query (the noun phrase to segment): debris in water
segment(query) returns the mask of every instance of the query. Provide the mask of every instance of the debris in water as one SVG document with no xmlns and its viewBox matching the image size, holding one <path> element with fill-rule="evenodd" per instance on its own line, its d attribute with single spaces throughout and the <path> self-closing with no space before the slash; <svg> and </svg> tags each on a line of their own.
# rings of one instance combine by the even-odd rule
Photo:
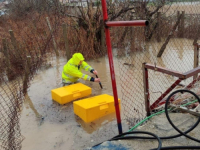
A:
<svg viewBox="0 0 200 150">
<path fill-rule="evenodd" d="M 133 67 L 134 65 L 135 64 L 123 63 L 123 65 L 127 65 Z"/>
</svg>

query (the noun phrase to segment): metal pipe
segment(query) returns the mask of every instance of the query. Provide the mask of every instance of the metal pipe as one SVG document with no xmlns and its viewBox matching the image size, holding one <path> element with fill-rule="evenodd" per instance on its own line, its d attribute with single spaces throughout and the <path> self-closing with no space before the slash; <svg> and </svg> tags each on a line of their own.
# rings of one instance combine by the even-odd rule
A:
<svg viewBox="0 0 200 150">
<path fill-rule="evenodd" d="M 175 71 L 165 68 L 157 66 L 150 64 L 146 63 L 148 64 L 145 64 L 145 68 L 153 70 L 164 73 L 170 75 L 175 76 L 179 78 L 185 79 L 185 77 L 183 73 Z"/>
<path fill-rule="evenodd" d="M 196 82 L 200 80 L 200 76 L 199 76 L 189 84 L 185 89 L 187 89 L 187 90 L 191 88 Z"/>
<path fill-rule="evenodd" d="M 108 21 L 105 23 L 107 27 L 116 26 L 146 26 L 150 23 L 146 20 L 139 20 L 135 21 Z"/>
<path fill-rule="evenodd" d="M 170 87 L 156 100 L 150 107 L 151 110 L 155 109 L 162 99 L 174 89 L 182 80 L 183 79 L 179 79 L 175 81 L 171 86 L 172 87 Z"/>
<path fill-rule="evenodd" d="M 199 73 L 200 71 L 200 66 L 198 66 L 198 67 L 193 69 L 189 71 L 184 73 L 183 75 L 187 78 L 188 78 Z"/>
<path fill-rule="evenodd" d="M 150 103 L 149 96 L 150 98 L 149 91 L 149 87 L 148 74 L 148 70 L 149 69 L 145 68 L 145 64 L 147 63 L 143 63 L 143 75 L 144 89 L 145 104 L 145 106 L 147 114 L 147 116 L 150 116 Z"/>
<path fill-rule="evenodd" d="M 106 42 L 108 55 L 110 68 L 111 78 L 113 91 L 115 106 L 117 121 L 119 134 L 122 134 L 122 130 L 121 119 L 119 106 L 117 90 L 116 83 L 114 68 L 112 52 L 111 41 L 110 36 L 110 32 L 108 28 L 106 26 L 105 30 L 106 36 Z M 103 16 L 104 22 L 106 22 L 108 18 L 107 13 L 106 0 L 102 0 L 102 4 Z"/>
</svg>

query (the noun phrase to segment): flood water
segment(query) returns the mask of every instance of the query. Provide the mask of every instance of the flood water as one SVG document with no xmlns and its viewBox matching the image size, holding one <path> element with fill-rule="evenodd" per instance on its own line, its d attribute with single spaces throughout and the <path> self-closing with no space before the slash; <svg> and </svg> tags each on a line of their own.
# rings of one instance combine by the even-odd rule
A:
<svg viewBox="0 0 200 150">
<path fill-rule="evenodd" d="M 82 149 L 93 145 L 108 139 L 118 134 L 117 124 L 115 118 L 115 113 L 110 114 L 95 121 L 90 123 L 86 123 L 74 114 L 73 107 L 73 102 L 64 105 L 60 105 L 56 102 L 52 100 L 51 95 L 51 90 L 58 88 L 62 86 L 61 81 L 61 75 L 63 67 L 66 62 L 66 58 L 60 58 L 58 59 L 54 58 L 48 63 L 51 63 L 51 67 L 47 69 L 40 70 L 31 83 L 22 114 L 21 125 L 22 135 L 26 137 L 23 143 L 23 149 L 35 150 L 36 149 L 65 149 L 66 147 L 70 147 L 66 149 Z M 92 88 L 92 96 L 104 94 L 112 95 L 112 86 L 111 82 L 110 77 L 109 65 L 107 57 L 104 57 L 97 60 L 89 61 L 88 62 L 91 66 L 98 71 L 98 75 L 101 80 L 101 83 L 104 89 L 101 89 L 98 83 L 81 80 L 81 84 L 82 83 Z M 94 77 L 96 77 L 89 72 L 83 72 Z M 124 129 L 128 131 L 128 128 L 126 124 L 124 124 Z M 116 74 L 116 78 L 118 79 L 118 74 Z"/>
<path fill-rule="evenodd" d="M 48 62 L 52 65 L 48 68 L 39 70 L 37 74 L 31 82 L 22 113 L 21 122 L 21 126 L 22 134 L 25 138 L 22 144 L 22 150 L 33 150 L 37 149 L 60 150 L 68 149 L 72 150 L 83 149 L 109 139 L 118 134 L 117 123 L 115 117 L 115 113 L 109 115 L 90 123 L 85 123 L 73 113 L 73 102 L 64 105 L 60 105 L 52 100 L 51 95 L 51 90 L 62 86 L 61 83 L 61 75 L 63 67 L 66 62 L 66 59 L 61 57 L 60 59 L 53 58 Z M 142 63 L 147 62 L 159 66 L 165 67 L 176 71 L 183 72 L 190 71 L 193 67 L 194 53 L 193 51 L 192 40 L 182 39 L 172 39 L 161 58 L 157 58 L 156 56 L 163 42 L 159 43 L 148 43 L 145 47 L 143 51 L 134 51 L 128 50 L 125 52 L 125 56 L 117 56 L 116 50 L 114 50 L 113 54 L 116 78 L 117 82 L 118 95 L 122 102 L 122 122 L 123 132 L 128 131 L 128 126 L 125 118 L 143 118 L 145 115 L 143 82 Z M 96 60 L 88 61 L 88 64 L 98 71 L 98 76 L 100 77 L 103 89 L 100 88 L 99 84 L 81 80 L 82 83 L 92 88 L 92 96 L 103 94 L 113 95 L 108 58 L 106 56 Z M 172 76 L 162 74 L 155 71 L 149 71 L 150 95 L 151 103 L 174 82 L 176 78 Z M 190 81 L 183 81 L 184 85 Z M 88 72 L 87 74 L 92 76 L 92 74 Z M 125 65 L 127 64 L 134 64 L 132 65 Z"/>
</svg>

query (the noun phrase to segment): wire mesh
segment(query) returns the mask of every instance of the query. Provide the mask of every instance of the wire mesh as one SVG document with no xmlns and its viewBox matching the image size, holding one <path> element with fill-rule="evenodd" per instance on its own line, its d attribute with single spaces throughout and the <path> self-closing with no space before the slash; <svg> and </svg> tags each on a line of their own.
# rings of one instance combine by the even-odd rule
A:
<svg viewBox="0 0 200 150">
<path fill-rule="evenodd" d="M 101 5 L 95 4 L 95 8 L 90 5 L 85 7 L 74 5 L 56 0 L 49 1 L 45 0 L 42 1 L 38 0 L 33 1 L 25 0 L 19 1 L 10 1 L 4 6 L 7 10 L 4 15 L 0 16 L 0 35 L 1 39 L 0 62 L 0 119 L 1 123 L 0 132 L 0 147 L 3 149 L 21 149 L 21 143 L 23 139 L 20 130 L 19 120 L 24 99 L 27 90 L 30 85 L 30 81 L 34 76 L 39 68 L 47 62 L 49 58 L 54 58 L 57 49 L 60 56 L 67 55 L 68 59 L 75 52 L 82 52 L 86 60 L 98 58 L 106 54 L 105 43 L 103 33 L 103 27 Z M 193 43 L 197 42 L 199 30 L 199 1 L 181 2 L 163 1 L 139 1 L 108 3 L 109 20 L 134 20 L 145 19 L 150 21 L 150 27 L 123 27 L 110 29 L 113 47 L 116 51 L 115 55 L 119 65 L 114 67 L 120 72 L 120 90 L 123 109 L 123 114 L 128 121 L 132 125 L 138 122 L 145 117 L 144 93 L 143 80 L 142 63 L 147 62 L 155 65 L 182 72 L 185 72 L 193 68 L 194 60 L 194 50 Z M 150 97 L 150 102 L 153 103 L 177 78 L 154 71 L 149 71 Z M 162 47 L 164 50 L 162 56 L 158 58 L 157 56 Z M 184 82 L 185 86 L 193 80 L 189 79 Z M 103 137 L 102 132 L 92 136 Z M 113 135 L 117 132 L 113 130 Z M 63 29 L 66 25 L 66 31 Z"/>
<path fill-rule="evenodd" d="M 22 148 L 22 141 L 24 138 L 21 134 L 19 121 L 23 104 L 27 95 L 27 91 L 30 86 L 30 81 L 42 66 L 49 67 L 47 61 L 50 61 L 56 57 L 63 56 L 70 58 L 74 52 L 81 52 L 87 60 L 96 58 L 105 55 L 106 51 L 105 46 L 105 39 L 103 45 L 101 37 L 103 33 L 102 28 L 103 30 L 102 22 L 98 21 L 102 17 L 99 4 L 94 10 L 91 4 L 86 7 L 78 7 L 58 0 L 46 1 L 35 1 L 23 0 L 21 1 L 10 1 L 0 2 L 3 10 L 5 9 L 4 14 L 0 16 L 0 35 L 1 39 L 0 60 L 1 61 L 0 66 L 0 119 L 1 123 L 0 132 L 1 136 L 0 141 L 0 149 L 10 150 L 13 149 L 17 150 Z M 87 7 L 89 11 L 85 11 Z"/>
<path fill-rule="evenodd" d="M 155 66 L 159 66 L 183 73 L 193 69 L 194 65 L 194 48 L 193 44 L 198 42 L 198 38 L 197 33 L 199 29 L 199 12 L 198 8 L 200 4 L 198 1 L 192 1 L 188 2 L 172 2 L 166 3 L 160 8 L 148 19 L 148 13 L 155 12 L 159 6 L 159 2 L 148 3 L 145 8 L 142 2 L 134 2 L 142 7 L 138 8 L 150 10 L 143 16 L 139 16 L 135 9 L 132 17 L 139 20 L 146 19 L 150 21 L 149 27 L 142 28 L 140 27 L 132 27 L 127 30 L 127 34 L 123 43 L 127 43 L 123 47 L 117 46 L 118 50 L 120 77 L 122 96 L 122 103 L 125 108 L 124 111 L 124 115 L 131 125 L 133 125 L 140 121 L 146 116 L 144 96 L 144 89 L 142 65 L 144 62 L 152 64 Z M 150 105 L 154 103 L 178 78 L 173 76 L 158 72 L 155 70 L 148 70 L 149 89 L 150 99 Z M 180 88 L 183 88 L 193 81 L 192 77 L 181 82 L 173 91 Z M 125 31 L 126 30 L 121 29 L 121 33 L 119 35 L 118 42 L 119 44 Z M 159 52 L 164 49 L 162 56 L 158 56 Z"/>
</svg>

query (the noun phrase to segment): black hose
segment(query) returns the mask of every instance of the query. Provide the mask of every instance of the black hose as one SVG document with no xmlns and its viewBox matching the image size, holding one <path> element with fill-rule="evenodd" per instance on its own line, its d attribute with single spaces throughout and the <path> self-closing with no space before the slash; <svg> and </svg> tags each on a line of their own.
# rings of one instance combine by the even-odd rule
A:
<svg viewBox="0 0 200 150">
<path fill-rule="evenodd" d="M 183 150 L 181 149 L 188 149 L 186 150 L 190 149 L 194 150 L 192 149 L 200 149 L 200 146 L 172 146 L 170 147 L 161 147 L 161 150 L 165 150 L 174 149 L 172 150 L 176 149 L 181 150 L 179 149 Z M 154 149 L 149 149 L 152 150 L 156 150 L 156 148 Z"/>
<path fill-rule="evenodd" d="M 199 124 L 200 120 L 200 115 L 196 123 L 190 128 L 187 131 L 183 132 L 178 129 L 173 123 L 170 118 L 168 114 L 168 110 L 167 105 L 171 97 L 175 94 L 179 92 L 184 93 L 182 92 L 187 92 L 195 96 L 199 103 L 200 103 L 200 99 L 199 98 L 194 92 L 187 90 L 181 89 L 183 90 L 178 90 L 170 94 L 166 101 L 165 108 L 165 110 L 166 116 L 169 122 L 175 130 L 179 132 L 180 134 L 175 135 L 166 137 L 159 137 L 156 135 L 152 133 L 144 131 L 138 131 L 126 132 L 116 136 L 109 140 L 108 141 L 116 140 L 133 139 L 157 139 L 159 143 L 158 146 L 158 148 L 151 149 L 151 150 L 155 150 L 159 149 L 163 150 L 176 149 L 200 149 L 200 146 L 177 146 L 165 147 L 161 147 L 162 144 L 160 139 L 170 139 L 178 137 L 183 135 L 188 138 L 197 142 L 200 142 L 200 140 L 199 140 L 188 135 L 186 134 L 189 133 L 191 131 Z M 124 136 L 131 134 L 148 134 L 153 136 L 153 137 L 135 136 Z M 94 146 L 93 147 L 100 145 L 102 143 L 100 143 Z"/>
<path fill-rule="evenodd" d="M 182 90 L 178 90 L 170 94 L 171 95 L 167 98 L 165 106 L 165 110 L 166 116 L 169 122 L 176 131 L 177 131 L 182 135 L 183 135 L 188 138 L 197 142 L 200 142 L 200 140 L 199 140 L 188 135 L 185 133 L 189 133 L 187 131 L 185 132 L 180 131 L 173 123 L 170 118 L 167 109 L 168 111 L 167 106 L 167 105 L 172 95 L 173 95 L 179 92 L 184 93 L 182 92 L 187 92 L 195 96 L 199 103 L 200 103 L 200 99 L 199 98 L 194 92 L 188 90 L 184 90 L 184 89 Z M 200 115 L 197 121 L 188 131 L 192 131 L 199 123 L 200 121 Z"/>
<path fill-rule="evenodd" d="M 157 150 L 160 150 L 162 145 L 162 143 L 159 137 L 156 135 L 152 133 L 144 131 L 133 131 L 131 132 L 122 133 L 121 136 L 124 136 L 122 137 L 116 136 L 111 139 L 110 141 L 115 140 L 122 139 L 120 140 L 127 139 L 132 139 L 136 137 L 132 136 L 126 136 L 128 137 L 122 135 L 135 134 L 147 134 L 152 136 L 156 139 L 158 140 L 158 146 Z M 137 137 L 137 139 L 143 139 L 143 137 Z"/>
</svg>

